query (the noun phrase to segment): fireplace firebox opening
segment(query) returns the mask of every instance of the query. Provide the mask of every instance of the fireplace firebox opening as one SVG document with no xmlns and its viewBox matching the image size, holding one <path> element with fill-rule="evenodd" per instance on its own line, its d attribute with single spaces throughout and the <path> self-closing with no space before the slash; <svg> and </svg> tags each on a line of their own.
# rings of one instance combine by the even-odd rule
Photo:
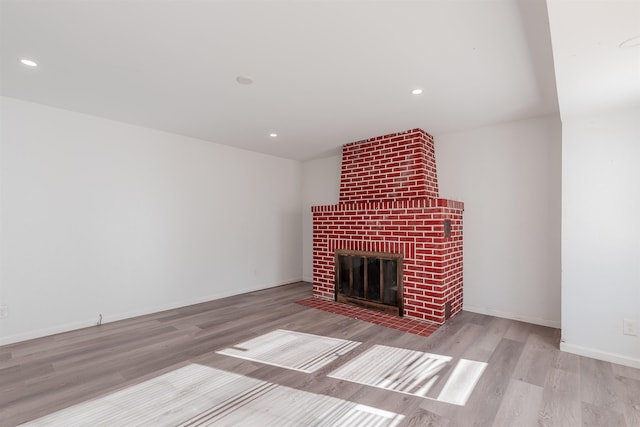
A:
<svg viewBox="0 0 640 427">
<path fill-rule="evenodd" d="M 403 274 L 403 255 L 390 253 L 354 251 L 348 250 L 335 250 L 335 300 L 339 302 L 362 306 L 396 315 L 402 317 L 403 313 L 402 278 Z"/>
</svg>

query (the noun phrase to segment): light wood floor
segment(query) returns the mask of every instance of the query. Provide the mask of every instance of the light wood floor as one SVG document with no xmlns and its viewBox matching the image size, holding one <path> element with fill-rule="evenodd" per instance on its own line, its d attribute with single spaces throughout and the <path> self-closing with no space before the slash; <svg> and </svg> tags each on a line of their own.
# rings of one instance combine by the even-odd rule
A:
<svg viewBox="0 0 640 427">
<path fill-rule="evenodd" d="M 457 315 L 432 335 L 426 338 L 306 307 L 293 302 L 311 296 L 311 286 L 307 283 L 297 283 L 164 312 L 11 345 L 0 347 L 0 426 L 11 426 L 34 419 L 66 407 L 140 382 L 191 363 L 198 363 L 310 392 L 328 395 L 406 415 L 402 426 L 582 426 L 640 426 L 640 370 L 564 353 L 558 351 L 560 330 L 465 312 Z M 399 347 L 489 363 L 466 405 L 460 406 L 392 392 L 330 378 L 326 374 L 376 344 Z M 357 349 L 317 372 L 308 374 L 219 355 L 216 351 L 279 328 L 363 342 Z"/>
</svg>

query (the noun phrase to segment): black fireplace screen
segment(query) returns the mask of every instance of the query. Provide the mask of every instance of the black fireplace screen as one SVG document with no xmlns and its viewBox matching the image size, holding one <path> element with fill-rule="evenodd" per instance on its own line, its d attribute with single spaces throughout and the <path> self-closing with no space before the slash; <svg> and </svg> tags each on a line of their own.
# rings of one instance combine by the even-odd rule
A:
<svg viewBox="0 0 640 427">
<path fill-rule="evenodd" d="M 378 309 L 402 316 L 402 254 L 337 250 L 335 254 L 336 278 L 335 297 L 336 301 L 350 303 Z"/>
</svg>

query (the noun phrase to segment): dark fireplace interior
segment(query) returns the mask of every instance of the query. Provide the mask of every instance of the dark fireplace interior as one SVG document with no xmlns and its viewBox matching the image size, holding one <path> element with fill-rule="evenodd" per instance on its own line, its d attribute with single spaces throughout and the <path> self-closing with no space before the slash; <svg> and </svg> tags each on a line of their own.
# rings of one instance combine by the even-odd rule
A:
<svg viewBox="0 0 640 427">
<path fill-rule="evenodd" d="M 355 304 L 402 316 L 402 272 L 403 258 L 402 254 L 340 250 L 336 250 L 335 254 L 336 276 L 335 299 L 339 302 Z"/>
</svg>

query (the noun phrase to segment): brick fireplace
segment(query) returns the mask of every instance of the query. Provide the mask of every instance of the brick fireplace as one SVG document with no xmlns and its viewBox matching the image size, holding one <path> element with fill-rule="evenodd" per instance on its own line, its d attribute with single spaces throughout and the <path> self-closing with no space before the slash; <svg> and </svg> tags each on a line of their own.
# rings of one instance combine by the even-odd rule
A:
<svg viewBox="0 0 640 427">
<path fill-rule="evenodd" d="M 419 128 L 343 145 L 339 204 L 312 207 L 313 219 L 313 293 L 315 298 L 367 303 L 358 293 L 349 298 L 337 297 L 357 281 L 362 274 L 336 267 L 337 254 L 355 255 L 359 265 L 365 263 L 374 266 L 369 274 L 369 287 L 378 286 L 371 294 L 380 295 L 380 287 L 395 285 L 400 292 L 395 306 L 399 315 L 441 323 L 462 309 L 463 261 L 463 202 L 439 198 L 433 137 Z M 397 284 L 393 277 L 385 279 L 384 273 L 377 277 L 382 267 L 377 267 L 375 256 L 385 259 L 398 259 L 401 270 Z M 343 270 L 340 286 L 336 289 L 336 278 L 339 274 Z M 387 305 L 381 299 L 378 304 Z M 346 270 L 350 276 L 345 280 Z"/>
</svg>

